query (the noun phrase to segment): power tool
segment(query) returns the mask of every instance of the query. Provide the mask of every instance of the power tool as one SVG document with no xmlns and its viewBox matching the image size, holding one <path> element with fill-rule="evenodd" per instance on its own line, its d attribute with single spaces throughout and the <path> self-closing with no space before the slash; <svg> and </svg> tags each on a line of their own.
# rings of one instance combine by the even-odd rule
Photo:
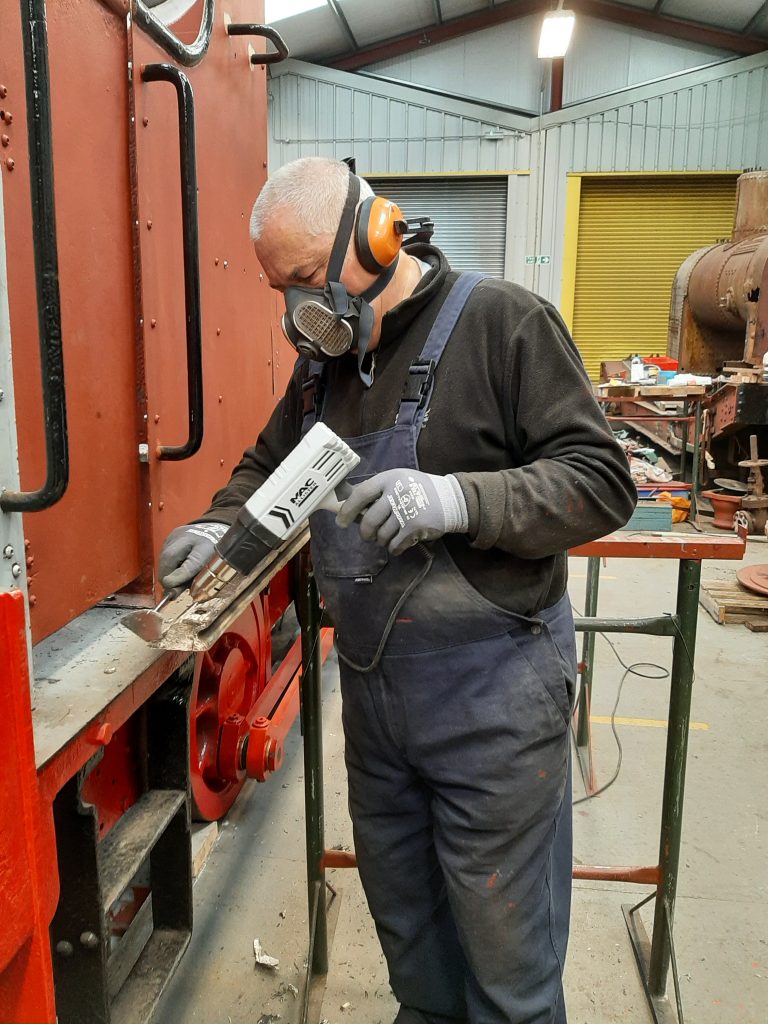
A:
<svg viewBox="0 0 768 1024">
<path fill-rule="evenodd" d="M 360 463 L 360 457 L 340 438 L 322 423 L 316 423 L 296 447 L 243 505 L 234 523 L 215 546 L 214 553 L 190 584 L 189 593 L 194 603 L 207 602 L 238 574 L 248 575 L 265 556 L 265 549 L 276 550 L 301 531 L 311 514 L 320 509 L 336 512 L 352 489 L 345 482 L 347 475 Z M 143 609 L 123 617 L 122 623 L 148 642 L 158 641 L 169 627 L 160 613 L 161 608 L 180 595 L 178 590 L 166 594 L 155 610 Z"/>
<path fill-rule="evenodd" d="M 317 423 L 308 432 L 300 443 L 243 505 L 235 522 L 215 546 L 215 553 L 194 579 L 189 587 L 191 597 L 198 602 L 209 600 L 237 574 L 248 575 L 264 555 L 265 546 L 271 550 L 279 548 L 301 530 L 311 514 L 320 509 L 337 511 L 350 489 L 339 487 L 360 461 L 360 457 L 340 438 L 322 423 Z"/>
</svg>

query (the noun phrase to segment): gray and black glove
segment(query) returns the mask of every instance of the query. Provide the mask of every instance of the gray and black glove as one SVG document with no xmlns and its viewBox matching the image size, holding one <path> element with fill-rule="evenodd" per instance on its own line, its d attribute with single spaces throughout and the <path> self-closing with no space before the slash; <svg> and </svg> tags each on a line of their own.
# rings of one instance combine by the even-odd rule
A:
<svg viewBox="0 0 768 1024">
<path fill-rule="evenodd" d="M 393 469 L 378 474 L 356 486 L 338 511 L 336 523 L 345 529 L 366 509 L 360 521 L 360 533 L 363 539 L 386 547 L 394 555 L 400 554 L 418 542 L 435 540 L 447 533 L 463 533 L 468 531 L 468 516 L 466 500 L 458 482 L 453 475 L 440 476 L 409 469 Z"/>
<path fill-rule="evenodd" d="M 215 545 L 229 529 L 228 525 L 212 522 L 187 524 L 172 531 L 166 539 L 160 553 L 158 571 L 162 585 L 169 591 L 182 587 L 193 579 L 213 554 Z"/>
</svg>

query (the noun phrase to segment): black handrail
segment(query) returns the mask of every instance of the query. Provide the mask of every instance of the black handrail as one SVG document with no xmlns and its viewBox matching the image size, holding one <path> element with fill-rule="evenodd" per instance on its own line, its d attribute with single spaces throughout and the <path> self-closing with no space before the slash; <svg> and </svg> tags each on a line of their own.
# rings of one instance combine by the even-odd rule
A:
<svg viewBox="0 0 768 1024">
<path fill-rule="evenodd" d="M 160 446 L 157 450 L 157 458 L 176 462 L 189 458 L 200 449 L 203 438 L 202 328 L 201 323 L 198 214 L 194 106 L 193 92 L 187 76 L 175 66 L 163 63 L 146 65 L 141 72 L 143 82 L 163 81 L 171 83 L 176 89 L 178 109 L 185 296 L 189 429 L 188 441 L 181 446 Z"/>
<path fill-rule="evenodd" d="M 288 58 L 289 54 L 288 47 L 279 32 L 271 26 L 253 23 L 227 24 L 227 33 L 231 36 L 261 36 L 270 40 L 276 48 L 276 52 L 253 53 L 250 57 L 250 61 L 253 65 L 278 63 Z"/>
<path fill-rule="evenodd" d="M 206 0 L 198 36 L 192 44 L 186 45 L 162 23 L 141 0 L 133 0 L 134 18 L 138 25 L 163 49 L 176 61 L 186 67 L 194 67 L 202 60 L 208 49 L 210 43 L 214 19 L 214 0 Z"/>
<path fill-rule="evenodd" d="M 58 502 L 66 491 L 69 480 L 69 457 L 62 341 L 54 189 L 49 66 L 45 0 L 20 0 L 28 129 L 29 166 L 37 306 L 47 466 L 45 483 L 39 490 L 26 492 L 3 489 L 0 493 L 0 506 L 4 512 L 27 512 L 43 510 Z"/>
</svg>

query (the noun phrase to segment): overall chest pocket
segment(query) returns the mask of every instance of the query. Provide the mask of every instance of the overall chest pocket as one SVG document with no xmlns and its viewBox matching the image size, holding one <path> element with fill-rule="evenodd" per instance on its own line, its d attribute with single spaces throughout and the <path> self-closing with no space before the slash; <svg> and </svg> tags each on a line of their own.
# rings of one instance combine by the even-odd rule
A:
<svg viewBox="0 0 768 1024">
<path fill-rule="evenodd" d="M 389 554 L 385 548 L 375 543 L 362 540 L 357 522 L 342 530 L 336 525 L 334 513 L 322 510 L 313 514 L 310 521 L 313 560 L 322 575 L 328 578 L 358 580 L 362 583 L 371 583 L 389 562 Z M 351 487 L 360 482 L 361 478 L 349 478 Z"/>
</svg>

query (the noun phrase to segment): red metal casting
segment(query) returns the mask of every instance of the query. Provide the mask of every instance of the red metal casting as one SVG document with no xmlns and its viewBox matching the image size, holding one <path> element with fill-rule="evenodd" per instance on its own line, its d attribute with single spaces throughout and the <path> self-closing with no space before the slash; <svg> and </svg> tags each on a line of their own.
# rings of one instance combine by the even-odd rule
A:
<svg viewBox="0 0 768 1024">
<path fill-rule="evenodd" d="M 211 649 L 197 657 L 190 706 L 190 746 L 192 793 L 197 817 L 203 820 L 215 820 L 221 817 L 233 803 L 245 780 L 245 771 L 240 769 L 237 754 L 246 717 L 266 686 L 271 658 L 271 637 L 265 625 L 263 607 L 260 600 L 252 603 Z"/>
<path fill-rule="evenodd" d="M 299 711 L 300 693 L 301 642 L 300 637 L 291 647 L 260 699 L 252 710 L 245 725 L 248 729 L 248 742 L 246 754 L 246 770 L 248 777 L 263 781 L 282 765 L 284 742 Z M 321 632 L 321 660 L 325 661 L 333 645 L 333 630 L 325 628 Z"/>
<path fill-rule="evenodd" d="M 4 652 L 0 668 L 0 747 L 3 752 L 3 768 L 0 774 L 0 914 L 3 924 L 0 934 L 0 1020 L 22 1024 L 52 1024 L 56 1021 L 49 936 L 49 929 L 58 897 L 55 842 L 51 809 L 41 798 L 36 772 L 32 730 L 24 603 L 22 593 L 0 593 L 0 649 Z"/>
</svg>

